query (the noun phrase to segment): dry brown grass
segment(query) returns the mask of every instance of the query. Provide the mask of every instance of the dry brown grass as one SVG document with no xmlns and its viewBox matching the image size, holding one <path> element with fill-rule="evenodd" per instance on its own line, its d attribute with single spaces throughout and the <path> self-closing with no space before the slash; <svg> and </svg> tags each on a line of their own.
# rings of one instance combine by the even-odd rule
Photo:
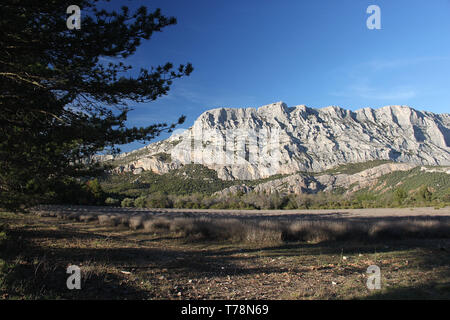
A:
<svg viewBox="0 0 450 320">
<path fill-rule="evenodd" d="M 155 233 L 170 233 L 190 241 L 220 241 L 243 242 L 265 242 L 276 243 L 294 241 L 320 242 L 344 240 L 373 240 L 396 239 L 425 238 L 450 238 L 450 220 L 446 218 L 435 219 L 431 218 L 405 218 L 390 220 L 377 219 L 353 221 L 348 219 L 297 219 L 243 218 L 208 216 L 200 216 L 182 217 L 174 215 L 157 215 L 137 212 L 125 213 L 112 212 L 108 213 L 103 212 L 95 213 L 94 211 L 81 214 L 68 211 L 62 211 L 50 213 L 39 211 L 39 215 L 55 216 L 60 218 L 88 222 L 96 221 L 101 225 L 115 226 L 124 225 L 134 230 L 143 229 L 148 232 Z"/>
<path fill-rule="evenodd" d="M 370 228 L 369 224 L 356 222 L 344 221 L 308 221 L 297 221 L 287 226 L 284 232 L 284 240 L 303 241 L 310 241 L 314 242 L 331 241 L 353 239 L 358 240 L 367 237 Z"/>
<path fill-rule="evenodd" d="M 134 216 L 131 216 L 128 221 L 128 224 L 131 229 L 136 230 L 142 227 L 143 226 L 143 222 L 144 220 L 142 216 L 138 215 Z"/>
<path fill-rule="evenodd" d="M 69 210 L 57 219 L 54 212 L 50 218 L 0 212 L 0 225 L 7 225 L 6 239 L 0 252 L 6 267 L 3 274 L 4 283 L 0 282 L 0 299 L 256 299 L 449 299 L 449 276 L 450 257 L 448 253 L 450 245 L 448 220 L 423 217 L 419 219 L 354 221 L 342 219 L 307 220 L 246 217 L 241 218 L 188 216 L 144 213 L 137 210 L 126 213 L 118 211 L 98 210 L 97 222 L 81 223 Z M 82 290 L 67 290 L 65 283 L 67 278 L 66 269 L 70 263 L 82 267 Z M 377 264 L 382 269 L 382 290 L 373 292 L 366 288 L 367 266 Z M 136 231 L 124 226 L 131 218 L 142 217 L 142 223 Z M 302 241 L 283 243 L 287 234 L 316 243 Z M 402 237 L 436 237 L 431 239 L 387 240 L 398 235 Z M 355 238 L 358 233 L 362 239 L 387 239 L 379 241 L 359 241 Z M 114 220 L 126 222 L 114 226 Z M 348 241 L 330 240 L 352 238 Z M 194 241 L 199 239 L 220 241 Z"/>
<path fill-rule="evenodd" d="M 171 222 L 169 219 L 162 217 L 156 217 L 158 218 L 148 219 L 143 222 L 143 227 L 145 231 L 152 232 L 160 232 L 165 230 L 165 231 L 169 230 L 171 226 Z"/>
</svg>

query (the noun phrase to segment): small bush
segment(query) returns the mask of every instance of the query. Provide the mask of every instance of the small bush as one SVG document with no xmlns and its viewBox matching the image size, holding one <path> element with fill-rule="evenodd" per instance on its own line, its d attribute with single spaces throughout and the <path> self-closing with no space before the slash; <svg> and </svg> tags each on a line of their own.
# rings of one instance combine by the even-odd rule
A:
<svg viewBox="0 0 450 320">
<path fill-rule="evenodd" d="M 149 208 L 171 208 L 173 207 L 173 203 L 170 197 L 162 193 L 158 192 L 158 193 L 151 194 L 146 200 L 145 206 Z"/>
<path fill-rule="evenodd" d="M 120 221 L 118 217 L 111 215 L 100 215 L 99 214 L 98 219 L 99 224 L 104 225 L 114 226 L 118 225 Z"/>
<path fill-rule="evenodd" d="M 142 216 L 141 215 L 138 215 L 130 217 L 128 223 L 130 228 L 134 230 L 136 230 L 142 227 L 143 226 L 143 222 L 144 220 Z"/>
<path fill-rule="evenodd" d="M 407 197 L 407 192 L 402 188 L 396 188 L 393 195 L 393 199 L 396 203 L 400 204 L 404 203 L 403 202 Z"/>
<path fill-rule="evenodd" d="M 432 200 L 433 195 L 432 193 L 426 185 L 424 185 L 417 191 L 417 195 L 418 199 L 423 201 L 428 202 Z"/>
<path fill-rule="evenodd" d="M 8 238 L 7 235 L 6 230 L 6 226 L 4 225 L 0 225 L 0 247 L 5 243 Z"/>
<path fill-rule="evenodd" d="M 146 198 L 145 196 L 141 196 L 137 198 L 134 201 L 134 206 L 138 208 L 145 208 L 146 206 Z"/>
<path fill-rule="evenodd" d="M 255 225 L 251 225 L 246 228 L 245 239 L 246 242 L 265 243 L 277 243 L 282 242 L 282 228 L 267 228 Z"/>
<path fill-rule="evenodd" d="M 117 224 L 123 225 L 125 226 L 129 226 L 129 215 L 125 214 L 121 214 L 117 215 Z"/>
<path fill-rule="evenodd" d="M 108 205 L 115 206 L 119 204 L 120 203 L 119 199 L 111 198 L 113 197 L 108 197 L 107 199 L 106 197 L 105 204 Z"/>
<path fill-rule="evenodd" d="M 134 207 L 134 199 L 130 198 L 126 198 L 124 199 L 123 199 L 121 203 L 121 207 Z"/>
<path fill-rule="evenodd" d="M 98 218 L 93 214 L 81 214 L 83 215 L 79 215 L 79 221 L 84 222 L 88 222 L 96 220 Z"/>
<path fill-rule="evenodd" d="M 150 232 L 156 232 L 167 231 L 170 229 L 171 225 L 171 221 L 167 218 L 161 217 L 156 217 L 158 218 L 154 218 L 146 220 L 143 223 L 144 230 Z"/>
</svg>

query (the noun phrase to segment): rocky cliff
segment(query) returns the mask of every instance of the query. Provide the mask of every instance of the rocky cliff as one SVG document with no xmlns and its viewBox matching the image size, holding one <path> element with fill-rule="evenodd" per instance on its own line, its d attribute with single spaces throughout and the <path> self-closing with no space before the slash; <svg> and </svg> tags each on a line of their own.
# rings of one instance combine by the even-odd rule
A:
<svg viewBox="0 0 450 320">
<path fill-rule="evenodd" d="M 166 140 L 154 143 L 133 152 L 121 155 L 113 160 L 119 163 L 115 171 L 131 171 L 137 174 L 143 170 L 151 170 L 157 173 L 163 173 L 189 163 L 202 164 L 217 171 L 219 178 L 226 180 L 240 179 L 245 180 L 265 178 L 275 174 L 290 174 L 298 172 L 319 172 L 341 164 L 377 160 L 390 160 L 418 165 L 450 165 L 450 115 L 419 111 L 406 106 L 388 106 L 377 109 L 366 108 L 352 111 L 333 106 L 320 109 L 314 109 L 301 105 L 289 108 L 284 102 L 279 102 L 257 108 L 222 108 L 206 111 L 197 119 L 191 128 Z M 308 184 L 312 181 L 302 181 L 309 188 Z"/>
</svg>

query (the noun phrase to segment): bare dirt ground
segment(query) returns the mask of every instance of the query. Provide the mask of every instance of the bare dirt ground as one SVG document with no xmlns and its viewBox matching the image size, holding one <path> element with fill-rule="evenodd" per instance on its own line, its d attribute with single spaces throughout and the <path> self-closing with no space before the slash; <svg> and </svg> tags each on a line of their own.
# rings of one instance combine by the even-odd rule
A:
<svg viewBox="0 0 450 320">
<path fill-rule="evenodd" d="M 286 218 L 293 219 L 297 218 L 304 219 L 340 218 L 357 219 L 366 219 L 377 218 L 386 219 L 410 217 L 412 218 L 427 217 L 450 217 L 450 207 L 435 209 L 431 207 L 413 208 L 378 208 L 356 209 L 328 209 L 306 210 L 229 210 L 207 209 L 165 209 L 130 208 L 110 207 L 80 206 L 43 206 L 39 209 L 47 211 L 62 211 L 73 212 L 96 213 L 96 214 L 107 213 L 150 214 L 166 215 L 222 217 L 259 218 Z"/>
<path fill-rule="evenodd" d="M 3 267 L 3 278 L 0 282 L 0 298 L 8 299 L 212 299 L 450 299 L 450 238 L 402 239 L 370 242 L 366 241 L 344 241 L 265 243 L 238 243 L 226 241 L 189 241 L 174 233 L 157 233 L 144 230 L 131 230 L 124 226 L 105 226 L 95 222 L 88 223 L 51 217 L 6 213 L 0 213 L 0 224 L 6 224 L 8 241 L 2 246 L 2 259 L 7 262 Z M 355 219 L 378 219 L 430 217 L 441 219 L 450 216 L 449 207 L 438 210 L 431 208 L 416 208 L 412 209 L 376 209 L 285 211 L 164 210 L 147 210 L 154 214 L 258 216 L 279 218 L 283 216 L 324 219 L 342 218 Z M 66 286 L 66 267 L 72 264 L 80 266 L 82 273 L 82 290 L 68 290 Z M 381 290 L 370 290 L 366 287 L 367 267 L 375 264 L 381 268 Z M 84 212 L 110 212 L 114 210 L 135 212 L 144 210 L 83 207 L 73 208 L 65 207 L 54 210 L 85 210 Z"/>
</svg>

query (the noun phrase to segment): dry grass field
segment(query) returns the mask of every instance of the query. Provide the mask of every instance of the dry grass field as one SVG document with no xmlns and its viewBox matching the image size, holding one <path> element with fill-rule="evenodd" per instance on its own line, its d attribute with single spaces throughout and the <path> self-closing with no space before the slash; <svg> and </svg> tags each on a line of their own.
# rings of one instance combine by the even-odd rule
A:
<svg viewBox="0 0 450 320">
<path fill-rule="evenodd" d="M 378 209 L 322 210 L 296 211 L 148 210 L 95 207 L 41 207 L 31 214 L 0 213 L 1 238 L 0 275 L 0 298 L 5 299 L 450 299 L 450 208 Z M 66 286 L 66 267 L 72 264 L 78 265 L 82 272 L 81 290 L 68 290 Z M 381 290 L 370 290 L 366 287 L 367 267 L 375 264 L 381 268 Z"/>
</svg>

